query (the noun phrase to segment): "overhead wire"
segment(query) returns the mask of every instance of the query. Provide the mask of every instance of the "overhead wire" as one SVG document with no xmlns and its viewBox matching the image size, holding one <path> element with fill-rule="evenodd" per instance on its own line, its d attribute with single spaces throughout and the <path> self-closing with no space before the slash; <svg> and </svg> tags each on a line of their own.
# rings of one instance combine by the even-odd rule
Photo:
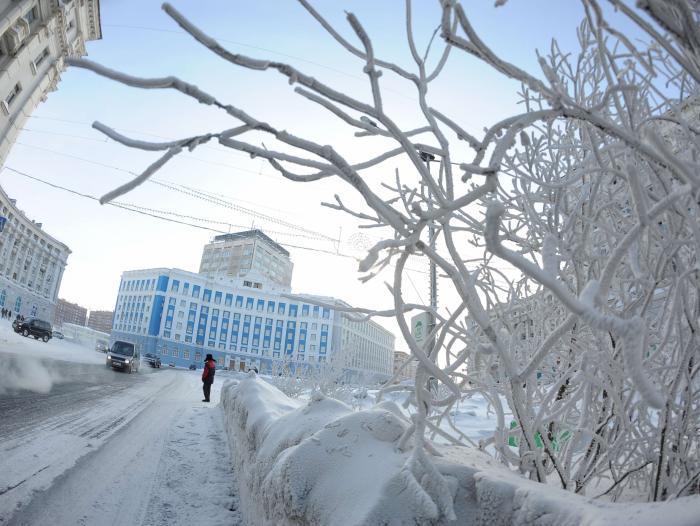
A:
<svg viewBox="0 0 700 526">
<path fill-rule="evenodd" d="M 122 202 L 111 202 L 105 204 L 121 209 L 169 222 L 222 234 L 229 234 L 229 232 L 220 229 L 196 224 L 170 217 L 166 217 L 156 214 L 161 213 L 204 222 L 229 224 L 224 222 L 180 214 L 168 211 L 158 210 Z M 99 202 L 99 197 L 48 181 L 44 179 L 6 165 L 1 170 L 7 170 L 39 183 L 92 201 Z M 288 248 L 293 248 L 336 256 L 357 261 L 357 257 L 343 253 L 338 250 L 329 250 L 277 241 L 281 245 Z M 406 271 L 424 274 L 429 274 L 425 271 L 407 268 Z M 296 236 L 293 234 L 275 232 L 283 237 L 287 235 Z M 266 232 L 274 233 L 272 231 L 266 230 Z M 295 237 L 304 237 L 299 235 Z"/>
<path fill-rule="evenodd" d="M 180 214 L 174 212 L 158 210 L 122 202 L 110 202 L 106 205 L 112 206 L 163 220 L 183 225 L 210 231 L 221 234 L 229 234 L 226 230 L 199 225 L 176 219 L 161 216 L 156 214 L 160 213 L 187 218 L 198 221 L 203 222 L 224 224 L 232 226 L 239 226 L 224 222 Z M 9 166 L 5 166 L 1 169 L 7 170 L 39 183 L 43 184 L 58 190 L 64 191 L 77 196 L 97 202 L 99 202 L 99 197 L 57 184 L 35 176 Z M 287 247 L 296 248 L 324 253 L 352 259 L 356 259 L 355 257 L 335 251 L 326 250 L 317 248 L 290 244 L 280 242 L 279 244 Z M 304 236 L 279 232 L 274 232 L 279 235 L 283 236 L 304 237 Z M 266 230 L 268 232 L 273 233 L 274 231 Z"/>
<path fill-rule="evenodd" d="M 154 184 L 171 189 L 171 190 L 233 210 L 254 217 L 259 220 L 268 221 L 293 229 L 315 234 L 321 238 L 337 241 L 332 237 L 320 232 L 314 231 L 293 223 L 264 214 L 220 198 L 208 197 L 205 192 L 200 192 L 197 190 L 191 191 L 183 188 L 179 188 L 175 185 L 156 178 L 150 178 L 147 182 Z M 137 173 L 128 169 L 75 155 L 66 153 L 43 147 L 27 144 L 17 140 L 15 144 L 26 147 L 43 151 L 107 168 L 123 172 L 135 177 Z"/>
</svg>

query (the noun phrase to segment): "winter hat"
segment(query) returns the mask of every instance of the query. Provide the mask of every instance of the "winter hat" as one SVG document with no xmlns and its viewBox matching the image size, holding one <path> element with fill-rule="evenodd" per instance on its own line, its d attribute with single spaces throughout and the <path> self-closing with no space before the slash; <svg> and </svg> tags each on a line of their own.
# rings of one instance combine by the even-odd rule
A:
<svg viewBox="0 0 700 526">
<path fill-rule="evenodd" d="M 211 360 L 215 362 L 217 361 L 213 358 L 212 354 L 207 354 L 205 358 L 205 361 Z"/>
</svg>

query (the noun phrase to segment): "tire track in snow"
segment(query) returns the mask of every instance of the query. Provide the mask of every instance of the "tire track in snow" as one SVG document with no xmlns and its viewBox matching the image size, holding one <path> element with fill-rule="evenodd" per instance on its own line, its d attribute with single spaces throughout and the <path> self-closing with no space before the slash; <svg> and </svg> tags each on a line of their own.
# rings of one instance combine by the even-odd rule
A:
<svg viewBox="0 0 700 526">
<path fill-rule="evenodd" d="M 175 379 L 160 391 L 138 415 L 104 441 L 99 449 L 85 456 L 72 468 L 59 477 L 49 489 L 35 495 L 33 501 L 10 520 L 10 525 L 83 524 L 92 526 L 163 525 L 173 526 L 205 523 L 212 526 L 239 524 L 238 506 L 233 489 L 235 485 L 228 455 L 220 409 L 216 406 L 208 407 L 197 401 L 200 395 L 197 375 L 189 375 L 185 372 L 173 372 Z"/>
</svg>

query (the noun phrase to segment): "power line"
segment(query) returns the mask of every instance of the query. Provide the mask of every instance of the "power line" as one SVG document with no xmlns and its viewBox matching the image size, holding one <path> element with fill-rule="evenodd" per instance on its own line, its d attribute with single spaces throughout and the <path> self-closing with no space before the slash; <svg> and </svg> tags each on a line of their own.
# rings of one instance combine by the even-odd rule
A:
<svg viewBox="0 0 700 526">
<path fill-rule="evenodd" d="M 216 197 L 208 197 L 206 192 L 201 192 L 197 190 L 192 191 L 181 188 L 177 185 L 171 184 L 159 179 L 149 178 L 149 183 L 158 185 L 189 196 L 248 215 L 260 220 L 271 222 L 278 225 L 316 235 L 321 238 L 336 241 L 332 237 L 280 219 L 267 215 Z M 27 144 L 16 140 L 15 144 L 35 149 L 70 158 L 103 167 L 123 172 L 135 177 L 137 173 L 127 169 L 93 160 L 43 147 Z"/>
<path fill-rule="evenodd" d="M 228 233 L 227 231 L 170 218 L 157 215 L 157 213 L 163 213 L 177 216 L 177 213 L 166 211 L 160 211 L 126 203 L 114 202 L 107 203 L 107 205 L 155 218 L 165 221 L 222 234 Z M 2 169 L 10 171 L 34 181 L 77 196 L 94 201 L 99 202 L 99 198 L 64 186 L 53 183 L 5 165 Z M 334 251 L 279 242 L 280 245 L 290 248 L 294 248 L 332 255 L 346 258 L 356 260 L 353 256 Z M 221 223 L 218 221 L 181 215 L 181 217 L 188 217 L 199 221 L 217 223 Z M 282 236 L 289 235 L 297 237 L 302 237 L 294 234 L 277 233 Z"/>
<path fill-rule="evenodd" d="M 203 159 L 193 155 L 188 152 L 183 152 L 183 154 L 180 158 L 188 160 L 192 160 L 207 164 L 220 166 L 236 170 L 250 173 L 259 176 L 272 179 L 276 179 L 277 178 L 267 173 L 263 173 L 262 170 L 257 171 L 225 163 Z M 107 139 L 103 140 L 96 138 L 89 137 L 50 131 L 25 128 L 20 128 L 24 131 L 74 138 L 84 140 L 94 141 L 114 145 L 119 145 L 117 143 Z M 39 147 L 23 144 L 24 146 L 40 148 Z M 46 149 L 48 151 L 56 152 L 52 150 Z M 235 150 L 230 150 L 239 153 Z"/>
<path fill-rule="evenodd" d="M 112 202 L 107 203 L 107 205 L 154 218 L 173 223 L 209 231 L 221 234 L 225 234 L 230 233 L 223 230 L 218 229 L 158 215 L 157 213 L 172 215 L 204 222 L 217 223 L 221 223 L 232 226 L 237 226 L 224 222 L 179 214 L 174 212 L 151 209 L 128 203 Z M 34 181 L 48 186 L 92 201 L 99 202 L 99 198 L 43 179 L 5 165 L 2 169 L 7 170 Z M 356 257 L 336 251 L 322 249 L 292 244 L 288 243 L 278 242 L 281 245 L 288 248 L 293 248 L 321 253 L 353 260 L 357 261 Z M 285 236 L 304 237 L 299 235 L 275 232 L 279 235 Z M 415 269 L 405 269 L 408 271 L 425 274 L 428 272 Z M 272 234 L 273 231 L 266 230 Z"/>
<path fill-rule="evenodd" d="M 257 202 L 233 198 L 227 194 L 223 194 L 184 185 L 179 185 L 186 188 L 208 194 L 213 196 L 222 197 L 231 200 L 254 205 L 260 207 L 283 212 L 289 214 L 293 214 L 293 212 L 276 208 L 268 207 Z M 21 128 L 24 131 L 34 132 L 94 141 L 109 144 L 119 144 L 106 137 L 100 139 L 72 134 L 68 134 L 52 131 Z M 90 122 L 59 118 L 24 114 L 30 118 L 36 118 L 67 123 L 91 126 Z M 231 165 L 224 165 L 234 169 L 272 178 L 276 177 L 263 173 L 264 159 L 261 158 L 261 167 L 257 172 L 253 170 Z M 131 130 L 118 127 L 113 129 L 126 132 L 137 133 L 144 135 L 149 135 L 160 139 L 169 140 L 176 140 L 173 138 L 137 130 Z M 215 150 L 221 153 L 231 153 L 249 156 L 237 150 L 233 150 L 226 148 L 218 148 L 205 144 L 201 144 L 197 148 L 206 148 Z M 55 150 L 46 149 L 44 150 L 59 155 L 67 155 L 62 152 L 55 151 Z M 26 147 L 39 149 L 43 147 L 19 143 Z M 93 162 L 86 159 L 81 159 L 89 162 Z M 205 163 L 211 161 L 201 160 Z M 128 171 L 128 173 L 134 174 L 134 172 Z M 188 157 L 191 158 L 199 160 L 198 158 Z"/>
</svg>

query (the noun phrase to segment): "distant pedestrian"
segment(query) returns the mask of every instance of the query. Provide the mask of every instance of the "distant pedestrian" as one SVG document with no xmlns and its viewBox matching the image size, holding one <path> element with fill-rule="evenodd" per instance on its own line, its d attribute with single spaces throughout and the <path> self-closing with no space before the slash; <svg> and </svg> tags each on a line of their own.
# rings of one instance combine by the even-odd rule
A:
<svg viewBox="0 0 700 526">
<path fill-rule="evenodd" d="M 213 383 L 216 370 L 216 361 L 211 354 L 207 354 L 205 358 L 205 363 L 202 375 L 203 389 L 204 397 L 203 402 L 210 402 L 210 396 L 211 386 Z"/>
</svg>

